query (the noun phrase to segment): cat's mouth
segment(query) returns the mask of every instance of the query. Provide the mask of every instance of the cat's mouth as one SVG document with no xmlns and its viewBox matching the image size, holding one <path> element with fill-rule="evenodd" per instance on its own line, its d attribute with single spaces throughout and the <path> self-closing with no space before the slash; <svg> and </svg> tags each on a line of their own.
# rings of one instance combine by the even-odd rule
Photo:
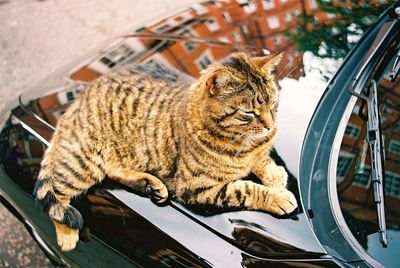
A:
<svg viewBox="0 0 400 268">
<path fill-rule="evenodd" d="M 272 130 L 273 129 L 263 128 L 252 128 L 249 132 L 250 135 L 253 140 L 258 139 L 265 138 Z"/>
</svg>

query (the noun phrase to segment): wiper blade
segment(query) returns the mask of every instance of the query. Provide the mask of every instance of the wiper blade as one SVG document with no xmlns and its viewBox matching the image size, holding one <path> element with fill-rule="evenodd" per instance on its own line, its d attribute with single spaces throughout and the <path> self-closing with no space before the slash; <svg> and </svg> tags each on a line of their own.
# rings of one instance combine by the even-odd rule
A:
<svg viewBox="0 0 400 268">
<path fill-rule="evenodd" d="M 378 226 L 378 231 L 380 234 L 380 241 L 385 248 L 388 243 L 387 235 L 384 196 L 383 181 L 384 183 L 383 170 L 383 161 L 382 157 L 383 153 L 382 135 L 379 123 L 380 121 L 380 116 L 378 108 L 377 89 L 376 80 L 371 81 L 372 86 L 370 90 L 369 100 L 367 101 L 368 113 L 368 121 L 367 126 L 368 134 L 367 139 L 370 147 L 371 161 L 371 173 L 374 190 L 374 201 L 377 207 Z"/>
<path fill-rule="evenodd" d="M 383 147 L 383 140 L 380 127 L 380 114 L 378 109 L 377 88 L 376 80 L 371 80 L 371 87 L 369 91 L 369 96 L 352 92 L 352 94 L 366 101 L 368 110 L 367 135 L 367 140 L 370 148 L 371 164 L 371 173 L 374 192 L 374 202 L 376 203 L 376 207 L 378 222 L 378 232 L 380 236 L 380 241 L 385 248 L 388 244 L 386 223 L 384 196 L 383 182 L 384 184 L 383 168 L 384 158 L 382 158 L 384 148 Z"/>
</svg>

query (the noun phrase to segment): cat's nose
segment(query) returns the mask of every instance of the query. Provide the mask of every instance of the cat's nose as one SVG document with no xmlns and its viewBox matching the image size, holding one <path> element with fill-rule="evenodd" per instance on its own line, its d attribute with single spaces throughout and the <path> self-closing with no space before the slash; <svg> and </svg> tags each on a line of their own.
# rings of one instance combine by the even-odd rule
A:
<svg viewBox="0 0 400 268">
<path fill-rule="evenodd" d="M 273 127 L 274 123 L 273 117 L 272 116 L 270 112 L 265 112 L 261 114 L 260 114 L 259 118 L 260 122 L 265 128 L 269 130 Z"/>
</svg>

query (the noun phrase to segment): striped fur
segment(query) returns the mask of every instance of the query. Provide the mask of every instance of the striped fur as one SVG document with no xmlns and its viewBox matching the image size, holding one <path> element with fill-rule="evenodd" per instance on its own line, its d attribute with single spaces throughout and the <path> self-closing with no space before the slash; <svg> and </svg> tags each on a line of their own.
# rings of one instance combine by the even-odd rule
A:
<svg viewBox="0 0 400 268">
<path fill-rule="evenodd" d="M 176 200 L 189 205 L 206 205 L 236 207 L 266 211 L 282 215 L 293 211 L 297 205 L 293 194 L 286 189 L 287 174 L 283 168 L 275 164 L 268 154 L 276 133 L 275 122 L 278 97 L 278 92 L 272 72 L 281 55 L 252 58 L 242 53 L 236 53 L 220 63 L 212 65 L 202 72 L 201 77 L 190 86 L 183 82 L 171 71 L 157 65 L 151 68 L 139 66 L 105 76 L 92 83 L 60 119 L 50 145 L 45 154 L 35 190 L 36 200 L 42 204 L 55 223 L 58 243 L 64 250 L 72 250 L 76 244 L 76 232 L 69 232 L 68 228 L 75 230 L 82 227 L 82 216 L 69 204 L 71 199 L 83 193 L 106 176 L 149 195 L 158 202 L 164 202 L 170 192 Z M 261 183 L 239 180 L 251 172 L 258 176 Z"/>
</svg>

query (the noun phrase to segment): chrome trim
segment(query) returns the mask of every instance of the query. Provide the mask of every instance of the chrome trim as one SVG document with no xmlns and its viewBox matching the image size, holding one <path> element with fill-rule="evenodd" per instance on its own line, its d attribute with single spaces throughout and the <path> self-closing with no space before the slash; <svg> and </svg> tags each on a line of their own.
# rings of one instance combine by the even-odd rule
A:
<svg viewBox="0 0 400 268">
<path fill-rule="evenodd" d="M 34 130 L 26 124 L 20 120 L 19 121 L 19 122 L 24 129 L 25 129 L 32 134 L 48 147 L 49 145 L 50 147 L 50 143 L 44 138 Z"/>
<path fill-rule="evenodd" d="M 376 39 L 367 53 L 367 57 L 364 61 L 363 64 L 355 76 L 354 80 L 351 86 L 348 90 L 351 94 L 356 96 L 368 102 L 368 96 L 360 94 L 365 84 L 361 80 L 365 77 L 365 73 L 369 65 L 373 63 L 372 59 L 379 56 L 379 53 L 382 53 L 382 50 L 388 41 L 390 36 L 394 33 L 391 31 L 396 32 L 396 27 L 398 23 L 397 20 L 392 20 L 392 21 L 384 23 L 381 28 Z"/>
<path fill-rule="evenodd" d="M 27 113 L 31 115 L 36 119 L 40 121 L 42 123 L 47 127 L 54 131 L 55 131 L 55 127 L 50 124 L 42 118 L 32 111 L 25 106 L 22 101 L 21 94 L 18 99 L 19 103 L 20 106 L 22 110 L 23 110 Z"/>
</svg>

